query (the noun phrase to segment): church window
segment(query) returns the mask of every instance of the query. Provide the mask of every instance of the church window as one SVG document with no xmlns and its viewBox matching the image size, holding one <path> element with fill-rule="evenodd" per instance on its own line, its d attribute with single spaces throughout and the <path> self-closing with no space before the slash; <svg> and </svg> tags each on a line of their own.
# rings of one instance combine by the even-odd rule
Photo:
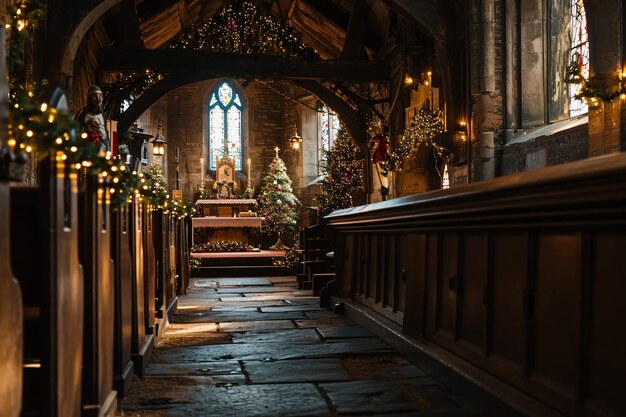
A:
<svg viewBox="0 0 626 417">
<path fill-rule="evenodd" d="M 227 153 L 229 157 L 235 161 L 235 168 L 241 171 L 243 158 L 242 143 L 242 113 L 243 107 L 239 95 L 229 82 L 223 81 L 210 93 L 209 104 L 209 166 L 211 170 L 215 170 L 219 159 Z"/>
<path fill-rule="evenodd" d="M 337 115 L 325 105 L 320 109 L 320 162 L 324 157 L 324 152 L 329 150 L 332 144 L 335 140 L 340 127 L 340 121 Z"/>
<path fill-rule="evenodd" d="M 571 0 L 571 15 L 570 38 L 571 45 L 570 54 L 571 62 L 576 64 L 581 70 L 583 76 L 589 78 L 589 46 L 587 28 L 587 21 L 584 7 L 583 0 Z M 574 98 L 580 86 L 575 84 L 569 84 L 569 104 L 571 117 L 587 113 L 588 109 L 587 105 L 584 101 Z"/>
</svg>

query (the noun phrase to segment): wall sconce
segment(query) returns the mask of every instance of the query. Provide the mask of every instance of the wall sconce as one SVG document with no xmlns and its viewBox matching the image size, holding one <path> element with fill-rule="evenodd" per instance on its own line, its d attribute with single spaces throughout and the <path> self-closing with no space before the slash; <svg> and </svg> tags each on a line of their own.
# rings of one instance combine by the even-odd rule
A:
<svg viewBox="0 0 626 417">
<path fill-rule="evenodd" d="M 463 141 L 467 141 L 467 126 L 466 122 L 460 122 L 456 125 L 455 130 L 455 132 L 458 137 Z"/>
<path fill-rule="evenodd" d="M 294 128 L 294 132 L 293 136 L 289 139 L 291 149 L 297 151 L 301 150 L 300 149 L 302 144 L 302 140 L 300 136 L 298 135 L 297 131 L 298 130 Z"/>
<path fill-rule="evenodd" d="M 161 124 L 159 121 L 158 132 L 157 130 L 157 135 L 151 142 L 153 145 L 153 155 L 158 156 L 163 156 L 165 152 L 165 146 L 166 142 L 165 140 L 161 135 Z"/>
</svg>

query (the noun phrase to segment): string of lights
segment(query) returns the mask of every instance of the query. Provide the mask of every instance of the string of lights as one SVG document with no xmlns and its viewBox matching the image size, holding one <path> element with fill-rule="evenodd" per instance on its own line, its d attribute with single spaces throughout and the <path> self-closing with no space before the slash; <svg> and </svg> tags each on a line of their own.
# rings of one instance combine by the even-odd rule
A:
<svg viewBox="0 0 626 417">
<path fill-rule="evenodd" d="M 442 157 L 444 153 L 444 149 L 433 142 L 435 138 L 444 131 L 444 127 L 441 112 L 430 112 L 422 109 L 413 117 L 400 138 L 396 149 L 390 152 L 385 164 L 385 170 L 389 172 L 401 168 L 404 159 L 408 157 L 422 147 L 432 146 L 433 150 L 437 156 Z"/>
</svg>

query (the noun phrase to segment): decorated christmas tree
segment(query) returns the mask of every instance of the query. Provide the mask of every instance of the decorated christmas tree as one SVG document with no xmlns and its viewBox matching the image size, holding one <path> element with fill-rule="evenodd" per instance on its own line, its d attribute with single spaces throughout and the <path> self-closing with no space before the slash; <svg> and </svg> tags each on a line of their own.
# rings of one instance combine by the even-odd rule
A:
<svg viewBox="0 0 626 417">
<path fill-rule="evenodd" d="M 151 203 L 155 206 L 163 206 L 168 198 L 168 189 L 166 181 L 163 175 L 162 167 L 158 164 L 151 164 L 145 176 L 145 182 L 142 188 L 142 194 L 150 199 Z"/>
<path fill-rule="evenodd" d="M 359 150 L 354 141 L 344 126 L 341 126 L 336 139 L 328 151 L 325 152 L 325 158 L 322 163 L 321 167 L 324 177 L 321 183 L 321 193 L 316 197 L 321 215 L 326 215 L 335 210 L 353 206 L 353 197 L 356 191 L 362 187 L 363 167 L 363 161 L 359 157 Z"/>
<path fill-rule="evenodd" d="M 286 233 L 293 232 L 297 226 L 299 201 L 293 193 L 290 179 L 287 173 L 285 164 L 278 155 L 278 148 L 276 148 L 276 155 L 269 167 L 269 171 L 264 180 L 264 185 L 258 198 L 260 215 L 264 218 L 262 223 L 261 232 L 267 235 L 278 234 L 278 240 L 272 249 L 279 249 L 284 248 L 281 241 L 281 237 Z"/>
</svg>

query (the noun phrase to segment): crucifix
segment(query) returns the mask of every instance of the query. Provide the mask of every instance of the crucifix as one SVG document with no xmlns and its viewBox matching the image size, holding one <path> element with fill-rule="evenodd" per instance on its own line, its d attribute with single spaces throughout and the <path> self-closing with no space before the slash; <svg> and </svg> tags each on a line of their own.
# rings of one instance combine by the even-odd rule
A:
<svg viewBox="0 0 626 417">
<path fill-rule="evenodd" d="M 280 149 L 279 147 L 275 147 L 274 149 L 276 153 L 276 158 L 280 157 L 279 156 L 278 153 Z"/>
</svg>

